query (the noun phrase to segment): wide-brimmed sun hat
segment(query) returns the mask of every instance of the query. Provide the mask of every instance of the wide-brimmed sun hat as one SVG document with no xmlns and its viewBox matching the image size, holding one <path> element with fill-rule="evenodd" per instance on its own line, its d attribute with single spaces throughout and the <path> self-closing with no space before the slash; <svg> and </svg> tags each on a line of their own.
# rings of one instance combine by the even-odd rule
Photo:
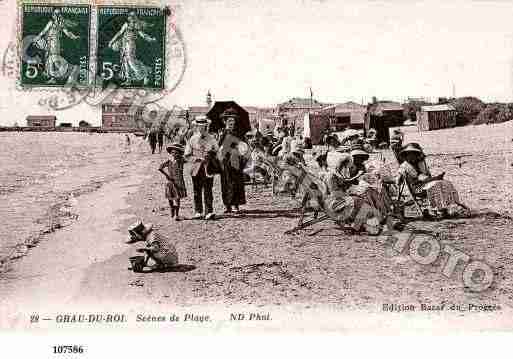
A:
<svg viewBox="0 0 513 359">
<path fill-rule="evenodd" d="M 171 153 L 173 151 L 177 151 L 181 153 L 184 153 L 184 146 L 181 144 L 176 142 L 169 145 L 166 149 L 168 153 Z"/>
<path fill-rule="evenodd" d="M 134 243 L 138 241 L 144 241 L 147 234 L 152 231 L 153 227 L 154 226 L 150 223 L 149 223 L 145 225 L 142 221 L 138 221 L 130 226 L 128 229 L 128 231 L 130 235 L 126 243 Z"/>
<path fill-rule="evenodd" d="M 220 116 L 220 118 L 226 119 L 227 118 L 235 118 L 233 119 L 239 118 L 239 115 L 237 111 L 233 108 L 229 108 L 223 112 Z"/>
<path fill-rule="evenodd" d="M 209 125 L 209 122 L 206 116 L 202 115 L 198 115 L 200 116 L 196 116 L 193 122 L 194 125 L 199 126 L 205 126 Z"/>
<path fill-rule="evenodd" d="M 352 158 L 349 153 L 333 152 L 328 152 L 327 154 L 326 161 L 327 167 L 335 170 L 341 167 L 342 164 L 348 162 L 352 162 Z"/>
<path fill-rule="evenodd" d="M 335 169 L 339 169 L 344 166 L 350 166 L 352 163 L 353 162 L 352 157 L 350 154 L 341 154 L 336 158 L 335 163 Z"/>
<path fill-rule="evenodd" d="M 410 143 L 403 147 L 403 148 L 400 153 L 401 156 L 405 155 L 407 153 L 416 153 L 420 155 L 423 155 L 423 152 L 420 146 L 421 145 L 419 145 L 415 143 Z"/>
<path fill-rule="evenodd" d="M 369 158 L 370 157 L 368 152 L 363 149 L 363 146 L 359 145 L 358 145 L 350 147 L 352 148 L 350 153 L 352 157 L 356 157 L 360 156 L 361 157 L 365 157 Z"/>
<path fill-rule="evenodd" d="M 303 149 L 304 148 L 299 147 L 295 148 L 292 152 L 292 153 L 300 155 L 304 155 L 305 154 L 305 150 Z"/>
<path fill-rule="evenodd" d="M 338 146 L 335 150 L 336 152 L 343 153 L 349 153 L 351 151 L 351 147 L 346 145 L 340 145 L 342 146 Z"/>
</svg>

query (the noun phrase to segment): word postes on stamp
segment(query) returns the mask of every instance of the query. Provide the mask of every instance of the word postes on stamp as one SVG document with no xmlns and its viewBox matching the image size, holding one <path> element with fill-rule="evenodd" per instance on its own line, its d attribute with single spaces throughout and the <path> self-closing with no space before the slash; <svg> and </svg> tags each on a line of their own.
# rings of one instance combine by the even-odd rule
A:
<svg viewBox="0 0 513 359">
<path fill-rule="evenodd" d="M 166 15 L 162 8 L 120 7 L 99 6 L 98 11 L 97 70 L 97 79 L 101 79 L 103 88 L 112 83 L 119 89 L 142 88 L 160 90 L 165 88 L 165 78 L 166 58 L 165 54 L 166 36 Z"/>
<path fill-rule="evenodd" d="M 90 7 L 86 5 L 62 5 L 24 4 L 22 8 L 22 52 L 20 70 L 20 78 L 22 86 L 33 87 L 61 87 L 71 84 L 84 87 L 90 84 L 89 68 L 90 44 Z"/>
</svg>

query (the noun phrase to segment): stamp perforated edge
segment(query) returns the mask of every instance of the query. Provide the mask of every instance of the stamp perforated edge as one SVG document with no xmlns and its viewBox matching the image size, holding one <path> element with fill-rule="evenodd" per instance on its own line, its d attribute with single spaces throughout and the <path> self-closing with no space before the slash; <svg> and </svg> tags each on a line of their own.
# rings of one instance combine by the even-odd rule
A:
<svg viewBox="0 0 513 359">
<path fill-rule="evenodd" d="M 163 57 L 165 61 L 165 67 L 163 83 L 163 87 L 159 88 L 147 88 L 143 86 L 138 86 L 117 88 L 123 92 L 124 90 L 131 91 L 136 90 L 134 91 L 145 90 L 151 92 L 160 92 L 166 90 L 167 79 L 168 63 L 167 53 L 166 49 L 168 45 L 168 16 L 164 15 L 164 31 L 162 45 L 162 49 Z M 102 8 L 118 8 L 141 9 L 165 9 L 161 6 L 156 6 L 149 4 L 140 4 L 135 5 L 125 4 L 120 4 L 108 5 L 103 3 L 95 7 L 95 12 L 96 30 L 100 29 L 99 28 L 99 17 L 98 10 Z M 96 81 L 96 77 L 98 54 L 98 46 L 99 44 L 96 37 L 97 31 L 95 33 L 95 46 L 94 50 L 95 54 L 95 67 L 94 78 Z M 97 87 L 101 87 L 101 85 L 98 85 L 95 80 L 92 86 Z"/>
<path fill-rule="evenodd" d="M 90 0 L 74 0 L 70 1 L 64 0 L 54 0 L 50 1 L 34 0 L 18 0 L 17 3 L 16 38 L 16 59 L 18 63 L 16 64 L 17 72 L 15 81 L 16 83 L 16 90 L 23 92 L 45 92 L 54 93 L 62 91 L 66 87 L 61 85 L 53 86 L 30 85 L 22 84 L 21 75 L 21 71 L 23 51 L 23 6 L 28 4 L 33 5 L 60 6 L 89 6 L 89 33 L 87 34 L 89 41 L 88 46 L 89 58 L 89 62 L 91 62 L 91 14 L 93 7 Z M 90 76 L 88 76 L 88 85 L 84 86 L 76 86 L 79 87 L 86 88 L 90 86 L 91 82 Z"/>
<path fill-rule="evenodd" d="M 25 92 L 35 92 L 55 94 L 67 90 L 66 86 L 28 86 L 21 83 L 21 75 L 20 70 L 21 66 L 23 26 L 22 22 L 23 18 L 23 5 L 28 4 L 35 4 L 53 6 L 89 6 L 89 68 L 88 85 L 81 88 L 97 88 L 94 78 L 96 74 L 97 51 L 97 10 L 99 6 L 112 7 L 137 7 L 148 8 L 153 7 L 157 8 L 170 7 L 175 10 L 179 5 L 164 1 L 149 0 L 143 6 L 139 1 L 133 0 L 125 0 L 120 2 L 97 0 L 92 1 L 88 0 L 54 0 L 50 1 L 38 0 L 17 0 L 16 41 L 16 54 L 15 58 L 17 62 L 15 66 L 17 70 L 15 80 L 15 87 L 17 91 Z M 165 39 L 163 42 L 165 63 L 164 80 L 164 88 L 160 89 L 144 89 L 152 93 L 159 94 L 158 98 L 148 101 L 149 102 L 155 102 L 176 89 L 181 82 L 187 66 L 187 59 L 185 42 L 177 24 L 173 23 L 170 28 L 170 20 L 166 16 L 165 23 Z M 171 52 L 169 49 L 171 45 L 171 39 L 175 37 L 179 40 L 182 52 L 181 71 L 176 80 L 170 86 L 170 72 Z M 132 89 L 118 89 L 127 93 L 140 91 L 142 88 Z M 170 36 L 169 31 L 172 27 L 174 36 Z"/>
</svg>

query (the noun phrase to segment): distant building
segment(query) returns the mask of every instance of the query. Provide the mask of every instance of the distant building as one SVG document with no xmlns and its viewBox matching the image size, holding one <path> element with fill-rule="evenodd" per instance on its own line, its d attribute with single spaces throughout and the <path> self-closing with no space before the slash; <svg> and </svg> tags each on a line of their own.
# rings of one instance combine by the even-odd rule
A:
<svg viewBox="0 0 513 359">
<path fill-rule="evenodd" d="M 407 103 L 431 103 L 431 99 L 427 97 L 408 97 L 407 99 Z"/>
<path fill-rule="evenodd" d="M 27 116 L 26 120 L 28 128 L 29 127 L 44 127 L 53 128 L 56 126 L 56 122 L 57 120 L 56 116 Z"/>
<path fill-rule="evenodd" d="M 297 125 L 302 123 L 305 113 L 316 111 L 318 111 L 325 107 L 329 106 L 329 104 L 325 104 L 318 101 L 314 99 L 306 98 L 299 98 L 295 97 L 286 102 L 277 105 L 277 114 L 281 119 L 280 127 L 291 127 L 295 123 Z"/>
<path fill-rule="evenodd" d="M 427 131 L 445 128 L 448 128 L 456 126 L 456 119 L 457 113 L 454 107 L 450 105 L 446 104 L 439 104 L 441 105 L 422 106 L 420 111 L 418 111 L 417 116 L 417 126 L 420 131 Z"/>
<path fill-rule="evenodd" d="M 190 106 L 187 110 L 187 112 L 189 116 L 189 120 L 192 121 L 198 116 L 206 116 L 206 115 L 212 107 L 213 105 L 213 98 L 212 94 L 210 90 L 208 90 L 205 98 L 205 102 L 206 106 Z"/>
<path fill-rule="evenodd" d="M 404 119 L 403 107 L 400 103 L 389 101 L 378 101 L 374 98 L 372 103 L 368 105 L 367 110 L 364 129 L 366 133 L 373 127 L 377 132 L 377 139 L 378 143 L 384 142 L 388 144 L 390 143 L 390 137 L 389 128 L 403 125 Z"/>
<path fill-rule="evenodd" d="M 102 128 L 113 128 L 134 129 L 138 128 L 138 124 L 142 120 L 142 116 L 143 108 L 139 108 L 135 111 L 130 111 L 131 105 L 129 104 L 115 104 L 112 103 L 108 104 L 102 104 Z"/>
<path fill-rule="evenodd" d="M 367 107 L 354 102 L 347 102 L 345 103 L 337 104 L 323 108 L 320 112 L 329 115 L 330 121 L 330 129 L 333 131 L 342 131 L 347 128 L 358 129 L 364 129 L 365 117 L 367 111 Z"/>
<path fill-rule="evenodd" d="M 276 110 L 273 108 L 266 108 L 251 106 L 247 106 L 243 107 L 248 111 L 250 123 L 252 128 L 257 128 L 260 120 L 265 119 L 273 119 L 277 117 L 276 114 Z"/>
<path fill-rule="evenodd" d="M 191 121 L 195 119 L 195 117 L 200 116 L 205 116 L 210 109 L 212 107 L 206 106 L 192 106 L 188 108 L 189 118 Z"/>
</svg>

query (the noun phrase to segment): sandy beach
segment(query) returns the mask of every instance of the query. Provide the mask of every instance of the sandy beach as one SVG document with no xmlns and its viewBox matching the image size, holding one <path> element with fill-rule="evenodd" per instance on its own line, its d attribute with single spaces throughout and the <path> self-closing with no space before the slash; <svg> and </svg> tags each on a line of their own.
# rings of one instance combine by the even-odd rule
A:
<svg viewBox="0 0 513 359">
<path fill-rule="evenodd" d="M 479 293 L 470 292 L 461 281 L 461 270 L 448 279 L 441 274 L 442 260 L 426 267 L 414 262 L 411 258 L 377 242 L 375 237 L 344 235 L 331 223 L 325 222 L 296 235 L 283 234 L 297 222 L 297 202 L 289 198 L 273 197 L 269 187 L 247 187 L 248 204 L 243 214 L 221 217 L 215 221 L 171 221 L 163 189 L 164 177 L 156 171 L 166 154 L 150 156 L 145 145 L 129 156 L 112 157 L 108 164 L 119 174 L 77 198 L 76 212 L 79 216 L 70 225 L 47 234 L 24 256 L 9 262 L 9 269 L 0 275 L 0 328 L 54 328 L 60 326 L 53 321 L 31 325 L 27 317 L 34 312 L 55 317 L 55 313 L 84 311 L 125 313 L 132 319 L 119 327 L 150 328 L 152 323 L 137 323 L 133 317 L 138 313 L 192 313 L 211 317 L 207 323 L 164 324 L 162 328 L 236 329 L 243 327 L 263 329 L 388 330 L 409 330 L 510 328 L 513 324 L 510 313 L 513 303 L 513 222 L 510 202 L 512 178 L 512 143 L 504 140 L 504 132 L 511 133 L 512 124 L 458 128 L 421 134 L 410 128 L 405 129 L 407 142 L 421 142 L 425 148 L 433 172 L 447 171 L 446 177 L 455 183 L 464 202 L 472 208 L 473 218 L 449 219 L 436 222 L 414 221 L 408 224 L 407 229 L 424 231 L 477 259 L 484 260 L 494 268 L 497 280 L 489 290 Z M 134 246 L 125 245 L 126 229 L 137 217 L 154 224 L 157 230 L 173 239 L 185 270 L 181 272 L 153 273 L 135 273 L 129 270 L 129 257 L 136 254 Z M 422 304 L 467 306 L 471 304 L 499 307 L 492 311 L 384 313 L 382 308 L 385 303 L 416 305 L 419 309 Z M 271 321 L 230 323 L 230 313 L 249 311 L 272 314 Z M 192 213 L 192 189 L 190 177 L 186 175 L 189 196 L 184 202 L 182 212 L 186 217 Z M 214 186 L 215 210 L 222 213 L 218 177 Z M 413 317 L 416 323 L 404 325 Z M 468 155 L 459 159 L 458 154 Z"/>
</svg>

